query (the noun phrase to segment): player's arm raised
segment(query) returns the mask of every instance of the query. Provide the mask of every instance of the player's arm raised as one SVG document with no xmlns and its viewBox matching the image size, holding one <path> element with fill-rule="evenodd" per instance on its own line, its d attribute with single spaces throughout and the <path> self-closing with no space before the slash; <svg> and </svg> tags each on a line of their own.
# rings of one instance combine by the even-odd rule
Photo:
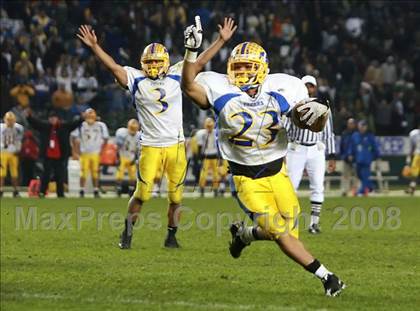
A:
<svg viewBox="0 0 420 311">
<path fill-rule="evenodd" d="M 202 39 L 202 29 L 199 16 L 195 17 L 195 25 L 188 26 L 184 33 L 185 39 L 184 43 L 186 48 L 182 75 L 181 86 L 186 95 L 192 99 L 199 107 L 205 109 L 209 108 L 209 104 L 207 98 L 205 89 L 199 84 L 194 81 L 194 80 L 197 75 L 204 67 L 218 52 L 229 39 L 231 38 L 237 27 L 234 23 L 233 19 L 229 18 L 225 18 L 223 26 L 219 24 L 219 36 L 197 59 L 198 49 L 201 45 Z"/>
<path fill-rule="evenodd" d="M 90 47 L 93 52 L 104 64 L 112 73 L 118 82 L 122 87 L 126 88 L 127 84 L 127 74 L 124 68 L 120 65 L 116 63 L 112 57 L 103 50 L 99 44 L 94 30 L 89 27 L 91 26 L 85 25 L 81 25 L 79 28 L 79 33 L 77 33 L 77 37 L 85 44 Z"/>
</svg>

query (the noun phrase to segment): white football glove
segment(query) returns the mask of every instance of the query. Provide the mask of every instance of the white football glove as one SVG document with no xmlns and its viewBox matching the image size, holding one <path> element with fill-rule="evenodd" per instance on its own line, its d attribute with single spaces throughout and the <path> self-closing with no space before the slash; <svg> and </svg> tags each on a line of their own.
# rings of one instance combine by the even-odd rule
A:
<svg viewBox="0 0 420 311">
<path fill-rule="evenodd" d="M 201 21 L 199 16 L 195 16 L 195 25 L 191 25 L 186 28 L 184 32 L 184 46 L 188 49 L 196 52 L 201 45 L 202 41 L 202 30 Z"/>
<path fill-rule="evenodd" d="M 307 126 L 312 126 L 312 125 L 317 119 L 323 115 L 329 110 L 329 106 L 326 104 L 318 103 L 320 102 L 314 100 L 317 98 L 310 98 L 304 100 L 305 104 L 301 106 L 300 106 L 296 109 L 299 113 L 300 112 L 305 109 L 309 110 L 302 116 L 300 118 L 301 121 L 306 121 Z"/>
</svg>

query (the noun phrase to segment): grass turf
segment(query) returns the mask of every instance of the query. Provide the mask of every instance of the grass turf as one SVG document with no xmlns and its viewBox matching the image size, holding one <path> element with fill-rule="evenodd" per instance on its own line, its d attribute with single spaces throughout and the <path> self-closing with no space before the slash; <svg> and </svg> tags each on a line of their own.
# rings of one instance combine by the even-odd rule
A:
<svg viewBox="0 0 420 311">
<path fill-rule="evenodd" d="M 183 249 L 167 250 L 162 247 L 166 231 L 166 201 L 162 199 L 151 200 L 144 208 L 144 220 L 142 228 L 135 231 L 131 251 L 121 251 L 116 246 L 123 222 L 117 217 L 126 213 L 126 199 L 75 199 L 57 200 L 1 199 L 1 310 L 226 310 L 378 310 L 382 309 L 415 310 L 420 306 L 419 244 L 420 236 L 418 228 L 420 212 L 416 198 L 390 198 L 327 198 L 322 214 L 322 235 L 312 237 L 301 227 L 301 238 L 309 250 L 330 269 L 338 274 L 349 286 L 338 299 L 324 297 L 321 282 L 283 255 L 273 242 L 258 242 L 246 249 L 240 259 L 234 260 L 229 256 L 227 248 L 229 237 L 227 226 L 229 219 L 243 218 L 243 214 L 232 199 L 187 199 L 183 204 L 188 208 L 183 215 L 183 225 L 195 224 L 189 229 L 180 231 L 177 235 Z M 30 210 L 37 215 L 25 230 L 21 211 L 26 216 Z M 77 228 L 77 207 L 80 216 L 89 218 L 89 212 L 94 213 L 93 218 L 82 222 Z M 308 212 L 308 199 L 302 199 L 302 210 Z M 394 214 L 395 210 L 389 207 L 399 208 L 399 216 Z M 110 226 L 110 216 L 115 222 Z"/>
</svg>

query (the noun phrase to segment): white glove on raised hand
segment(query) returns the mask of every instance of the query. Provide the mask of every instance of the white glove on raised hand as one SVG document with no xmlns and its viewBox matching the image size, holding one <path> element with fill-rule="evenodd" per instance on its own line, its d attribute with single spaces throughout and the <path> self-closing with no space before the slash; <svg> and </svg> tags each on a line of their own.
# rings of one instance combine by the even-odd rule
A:
<svg viewBox="0 0 420 311">
<path fill-rule="evenodd" d="M 316 120 L 327 112 L 328 112 L 329 108 L 328 102 L 322 103 L 316 98 L 310 98 L 303 101 L 306 103 L 296 108 L 297 111 L 300 112 L 303 110 L 308 109 L 308 111 L 303 115 L 300 118 L 301 121 L 306 121 L 307 126 L 312 126 Z"/>
<path fill-rule="evenodd" d="M 202 40 L 202 30 L 201 21 L 199 16 L 195 16 L 195 25 L 191 25 L 186 28 L 184 32 L 184 46 L 188 49 L 192 51 L 197 51 L 200 46 L 201 46 Z"/>
</svg>

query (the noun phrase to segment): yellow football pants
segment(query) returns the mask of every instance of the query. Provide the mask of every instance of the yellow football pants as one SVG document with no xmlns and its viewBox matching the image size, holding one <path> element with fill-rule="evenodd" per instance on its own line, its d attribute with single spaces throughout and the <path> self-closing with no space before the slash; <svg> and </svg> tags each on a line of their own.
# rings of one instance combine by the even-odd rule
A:
<svg viewBox="0 0 420 311">
<path fill-rule="evenodd" d="M 415 155 L 412 161 L 410 171 L 411 169 L 411 175 L 413 178 L 417 178 L 419 176 L 420 172 L 420 155 Z"/>
<path fill-rule="evenodd" d="M 183 190 L 187 167 L 187 163 L 184 143 L 180 143 L 166 147 L 162 147 L 142 146 L 139 161 L 139 172 L 134 197 L 135 197 L 144 202 L 148 201 L 151 196 L 155 179 L 159 173 L 159 169 L 161 166 L 168 182 L 168 199 L 170 203 L 177 204 L 181 203 L 182 199 Z"/>
<path fill-rule="evenodd" d="M 287 174 L 284 167 L 281 171 L 275 175 L 256 179 L 249 178 L 244 176 L 233 176 L 234 185 L 237 192 L 239 204 L 244 211 L 250 214 L 253 219 L 257 221 L 258 225 L 275 238 L 285 234 L 289 234 L 297 239 L 299 235 L 298 228 L 298 218 L 300 211 L 300 206 L 296 194 Z"/>
<path fill-rule="evenodd" d="M 90 172 L 93 179 L 98 179 L 99 175 L 100 158 L 100 154 L 89 153 L 85 153 L 87 154 L 82 154 L 80 157 L 81 171 L 81 178 L 86 178 Z"/>
<path fill-rule="evenodd" d="M 126 170 L 128 174 L 129 181 L 134 181 L 136 177 L 136 165 L 128 158 L 124 157 L 120 157 L 120 163 L 116 173 L 116 181 L 120 181 L 124 178 L 124 174 Z"/>
<path fill-rule="evenodd" d="M 17 178 L 18 176 L 19 159 L 17 155 L 9 152 L 1 152 L 0 155 L 0 164 L 1 162 L 0 176 L 4 178 L 5 177 L 7 176 L 7 171 L 11 172 L 10 173 L 11 178 Z"/>
<path fill-rule="evenodd" d="M 214 190 L 218 189 L 219 185 L 219 173 L 218 160 L 217 158 L 215 159 L 203 159 L 202 166 L 200 174 L 199 182 L 199 186 L 200 188 L 204 188 L 206 186 L 207 178 L 210 172 L 211 172 L 212 178 L 212 187 Z"/>
</svg>

